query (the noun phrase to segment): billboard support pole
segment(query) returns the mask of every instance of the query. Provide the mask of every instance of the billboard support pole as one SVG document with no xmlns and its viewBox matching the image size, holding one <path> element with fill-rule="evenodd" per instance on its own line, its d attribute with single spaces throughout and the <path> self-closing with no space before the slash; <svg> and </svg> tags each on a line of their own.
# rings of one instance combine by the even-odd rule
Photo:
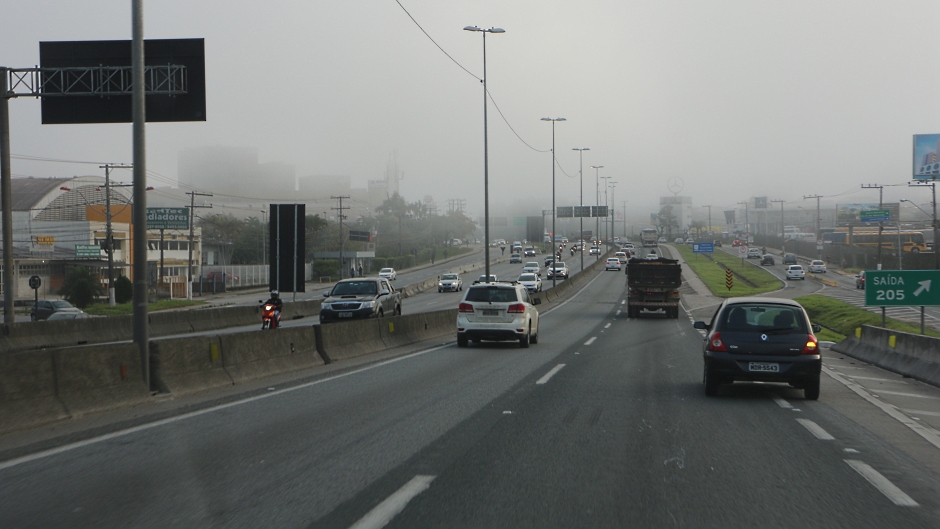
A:
<svg viewBox="0 0 940 529">
<path fill-rule="evenodd" d="M 133 235 L 134 244 L 133 255 L 134 286 L 133 297 L 133 337 L 140 353 L 141 369 L 145 385 L 150 389 L 148 311 L 147 236 L 146 185 L 145 94 L 143 23 L 143 0 L 132 0 L 132 66 L 133 196 L 134 200 L 133 217 L 134 222 Z"/>
<path fill-rule="evenodd" d="M 10 145 L 8 82 L 8 69 L 0 66 L 0 190 L 2 205 L 3 264 L 4 323 L 14 323 L 14 268 L 12 232 L 12 183 Z"/>
</svg>

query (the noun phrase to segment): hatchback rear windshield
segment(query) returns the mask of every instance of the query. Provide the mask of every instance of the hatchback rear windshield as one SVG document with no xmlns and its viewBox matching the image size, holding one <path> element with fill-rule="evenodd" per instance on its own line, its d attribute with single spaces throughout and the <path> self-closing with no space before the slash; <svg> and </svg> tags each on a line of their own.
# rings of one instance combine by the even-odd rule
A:
<svg viewBox="0 0 940 529">
<path fill-rule="evenodd" d="M 783 334 L 798 333 L 808 333 L 802 308 L 796 307 L 768 304 L 741 304 L 727 307 L 720 317 L 718 329 L 722 331 L 743 332 L 779 333 Z"/>
<path fill-rule="evenodd" d="M 372 281 L 351 281 L 336 284 L 332 292 L 332 296 L 347 295 L 373 295 L 377 293 L 377 289 L 376 282 Z"/>
<path fill-rule="evenodd" d="M 465 300 L 473 302 L 513 302 L 518 301 L 515 288 L 503 288 L 492 286 L 491 287 L 471 288 L 468 292 Z"/>
</svg>

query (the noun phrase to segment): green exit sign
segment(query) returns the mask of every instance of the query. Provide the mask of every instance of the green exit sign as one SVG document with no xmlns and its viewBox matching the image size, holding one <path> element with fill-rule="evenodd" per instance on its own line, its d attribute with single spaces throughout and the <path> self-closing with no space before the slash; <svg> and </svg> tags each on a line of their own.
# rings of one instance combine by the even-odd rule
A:
<svg viewBox="0 0 940 529">
<path fill-rule="evenodd" d="M 882 271 L 870 270 L 865 272 L 865 305 L 870 306 L 935 306 L 940 305 L 940 270 L 932 270 Z"/>
</svg>

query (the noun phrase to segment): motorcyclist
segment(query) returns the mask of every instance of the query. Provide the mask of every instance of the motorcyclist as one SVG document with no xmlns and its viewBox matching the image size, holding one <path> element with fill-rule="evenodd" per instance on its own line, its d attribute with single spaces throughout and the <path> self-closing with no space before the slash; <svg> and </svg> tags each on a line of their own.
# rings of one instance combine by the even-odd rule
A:
<svg viewBox="0 0 940 529">
<path fill-rule="evenodd" d="M 282 309 L 283 301 L 280 299 L 278 290 L 272 290 L 270 294 L 271 297 L 262 304 L 270 304 L 274 305 L 274 314 L 272 320 L 272 328 L 276 327 L 279 323 L 281 310 Z"/>
</svg>

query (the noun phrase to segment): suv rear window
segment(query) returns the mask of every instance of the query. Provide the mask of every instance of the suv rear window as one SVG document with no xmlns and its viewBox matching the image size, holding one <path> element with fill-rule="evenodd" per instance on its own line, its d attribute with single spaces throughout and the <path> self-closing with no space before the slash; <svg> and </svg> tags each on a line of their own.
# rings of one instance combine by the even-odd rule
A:
<svg viewBox="0 0 940 529">
<path fill-rule="evenodd" d="M 801 308 L 776 305 L 746 304 L 730 306 L 721 316 L 719 322 L 719 330 L 735 332 L 772 332 L 776 334 L 808 333 L 805 324 L 805 319 Z"/>
<path fill-rule="evenodd" d="M 485 287 L 473 287 L 468 290 L 465 300 L 473 302 L 513 302 L 518 301 L 515 288 L 503 288 L 495 286 L 489 286 Z"/>
</svg>

